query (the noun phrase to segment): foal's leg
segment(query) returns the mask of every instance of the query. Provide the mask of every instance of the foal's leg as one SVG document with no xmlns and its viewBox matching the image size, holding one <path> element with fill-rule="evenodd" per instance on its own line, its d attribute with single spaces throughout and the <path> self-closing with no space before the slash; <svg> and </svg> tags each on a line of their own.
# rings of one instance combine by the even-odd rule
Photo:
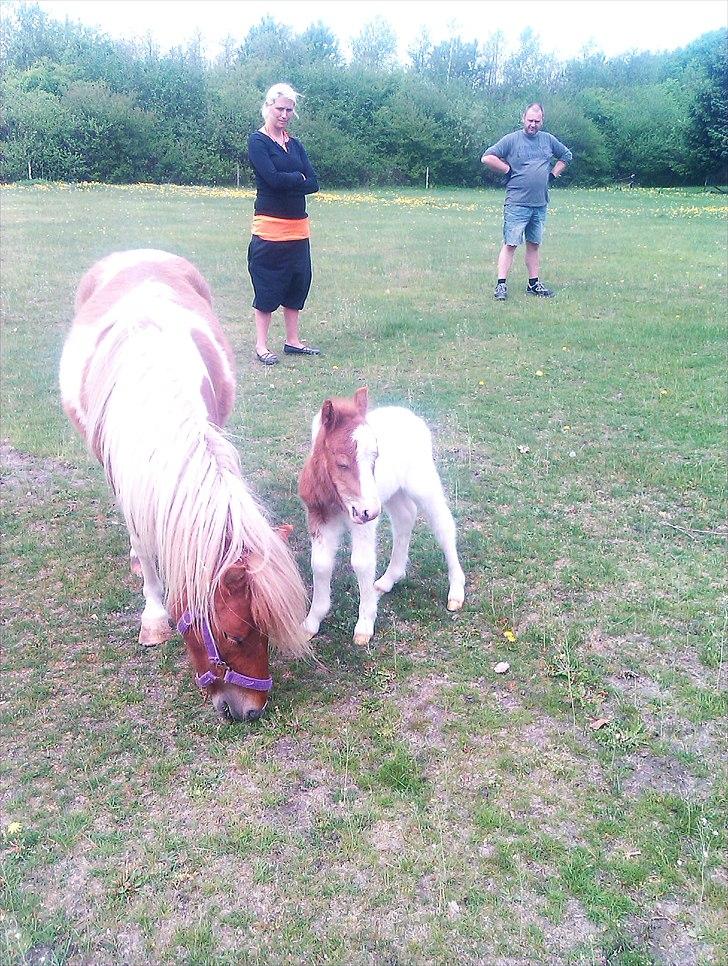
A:
<svg viewBox="0 0 728 966">
<path fill-rule="evenodd" d="M 419 480 L 416 500 L 426 517 L 445 556 L 448 570 L 449 586 L 447 606 L 448 610 L 453 611 L 461 609 L 464 601 L 464 587 L 465 577 L 457 555 L 455 523 L 444 496 L 439 476 L 433 465 L 432 475 L 421 488 Z"/>
<path fill-rule="evenodd" d="M 339 517 L 321 526 L 316 536 L 312 537 L 311 558 L 311 566 L 313 578 L 313 591 L 310 609 L 304 623 L 304 629 L 313 637 L 318 631 L 322 620 L 330 610 L 331 600 L 331 581 L 335 559 L 343 527 L 343 519 Z"/>
<path fill-rule="evenodd" d="M 391 557 L 386 571 L 374 584 L 375 590 L 380 593 L 387 593 L 405 575 L 408 559 L 408 554 L 412 530 L 417 516 L 417 506 L 404 492 L 400 491 L 386 503 L 386 510 L 390 518 L 392 530 L 393 543 Z"/>
<path fill-rule="evenodd" d="M 144 556 L 138 558 L 143 580 L 143 592 L 145 600 L 145 605 L 141 618 L 141 624 L 139 636 L 139 643 L 144 646 L 156 645 L 170 640 L 173 636 L 166 609 L 163 603 L 163 592 L 162 585 L 155 567 L 149 563 Z"/>
<path fill-rule="evenodd" d="M 373 634 L 377 612 L 378 596 L 374 588 L 374 581 L 376 570 L 376 541 L 378 518 L 368 523 L 359 525 L 355 524 L 350 525 L 352 543 L 351 554 L 351 563 L 358 581 L 360 598 L 358 620 L 354 630 L 354 643 L 362 646 L 368 644 Z"/>
</svg>

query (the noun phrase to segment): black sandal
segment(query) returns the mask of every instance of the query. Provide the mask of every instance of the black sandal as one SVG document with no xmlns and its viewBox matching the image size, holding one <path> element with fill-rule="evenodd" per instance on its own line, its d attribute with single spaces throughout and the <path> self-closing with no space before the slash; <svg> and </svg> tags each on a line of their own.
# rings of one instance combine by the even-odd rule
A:
<svg viewBox="0 0 728 966">
<path fill-rule="evenodd" d="M 284 344 L 284 353 L 287 354 L 317 356 L 321 354 L 321 350 L 317 348 L 308 346 L 293 346 L 288 344 Z"/>
<path fill-rule="evenodd" d="M 274 353 L 270 351 L 261 354 L 256 351 L 256 355 L 258 359 L 263 365 L 270 366 L 277 364 L 279 361 L 279 357 Z"/>
</svg>

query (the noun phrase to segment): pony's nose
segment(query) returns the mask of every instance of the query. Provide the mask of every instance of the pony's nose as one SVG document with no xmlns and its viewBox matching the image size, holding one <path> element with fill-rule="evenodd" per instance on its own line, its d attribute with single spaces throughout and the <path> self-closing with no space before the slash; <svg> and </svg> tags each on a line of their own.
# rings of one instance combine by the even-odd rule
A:
<svg viewBox="0 0 728 966">
<path fill-rule="evenodd" d="M 265 707 L 260 709 L 253 709 L 248 711 L 245 716 L 245 720 L 249 722 L 253 722 L 259 720 L 265 711 Z"/>
</svg>

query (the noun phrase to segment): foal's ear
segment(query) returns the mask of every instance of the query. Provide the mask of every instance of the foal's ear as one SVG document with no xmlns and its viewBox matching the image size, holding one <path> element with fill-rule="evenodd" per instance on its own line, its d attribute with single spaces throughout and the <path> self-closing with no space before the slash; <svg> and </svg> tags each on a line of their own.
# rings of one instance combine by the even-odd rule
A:
<svg viewBox="0 0 728 966">
<path fill-rule="evenodd" d="M 358 410 L 361 415 L 365 415 L 368 409 L 368 387 L 364 386 L 357 390 L 354 395 L 354 400 Z"/>
<path fill-rule="evenodd" d="M 334 428 L 336 417 L 334 406 L 331 398 L 324 401 L 321 412 L 321 423 L 327 430 L 331 430 Z"/>
<path fill-rule="evenodd" d="M 294 529 L 293 524 L 285 523 L 275 527 L 275 529 L 279 536 L 288 544 L 290 536 L 292 534 Z"/>
</svg>

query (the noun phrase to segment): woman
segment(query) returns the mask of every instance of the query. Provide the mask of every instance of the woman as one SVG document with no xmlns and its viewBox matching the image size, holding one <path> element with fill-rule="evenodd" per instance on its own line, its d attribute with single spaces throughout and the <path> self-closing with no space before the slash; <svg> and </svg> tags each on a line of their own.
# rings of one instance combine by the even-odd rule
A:
<svg viewBox="0 0 728 966">
<path fill-rule="evenodd" d="M 309 221 L 306 212 L 305 196 L 319 190 L 317 176 L 300 141 L 289 134 L 287 129 L 300 95 L 287 84 L 277 84 L 270 88 L 262 106 L 263 127 L 249 136 L 249 159 L 254 171 L 257 189 L 251 239 L 248 252 L 248 266 L 254 289 L 254 313 L 256 329 L 256 352 L 258 360 L 266 366 L 280 362 L 278 356 L 268 348 L 267 340 L 273 311 L 282 305 L 285 325 L 284 353 L 298 355 L 319 355 L 321 350 L 302 344 L 299 333 L 299 312 L 303 307 L 310 288 L 312 275 L 309 236 Z"/>
</svg>

